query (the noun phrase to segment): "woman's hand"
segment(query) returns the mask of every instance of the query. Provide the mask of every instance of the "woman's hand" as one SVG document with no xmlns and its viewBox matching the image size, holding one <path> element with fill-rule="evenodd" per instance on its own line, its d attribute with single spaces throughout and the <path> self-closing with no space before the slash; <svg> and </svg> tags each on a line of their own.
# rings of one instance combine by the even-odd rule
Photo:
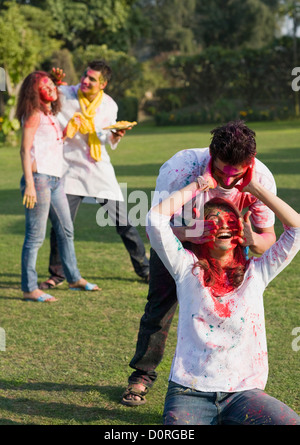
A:
<svg viewBox="0 0 300 445">
<path fill-rule="evenodd" d="M 28 183 L 27 183 L 25 188 L 23 200 L 23 205 L 25 205 L 25 207 L 29 209 L 33 209 L 36 203 L 37 203 L 37 199 L 35 186 L 33 181 Z"/>
<path fill-rule="evenodd" d="M 216 183 L 212 176 L 211 177 L 208 173 L 204 173 L 204 175 L 202 176 L 198 176 L 196 180 L 196 181 L 198 184 L 199 190 L 203 192 L 207 191 L 211 188 L 215 188 L 217 184 Z"/>
<path fill-rule="evenodd" d="M 247 211 L 244 216 L 243 218 L 244 226 L 243 236 L 244 240 L 243 239 L 244 242 L 240 243 L 244 246 L 250 246 L 255 245 L 255 237 L 258 235 L 253 231 L 252 227 L 251 220 L 250 222 L 251 211 Z"/>
<path fill-rule="evenodd" d="M 73 116 L 68 122 L 66 126 L 63 131 L 63 141 L 67 138 L 71 138 L 71 140 L 80 129 L 83 123 L 81 113 L 77 112 L 73 114 Z"/>
<path fill-rule="evenodd" d="M 181 227 L 181 239 L 177 234 L 174 227 L 173 231 L 178 238 L 182 241 L 187 241 L 191 242 L 195 244 L 204 244 L 215 240 L 215 235 L 217 231 L 217 224 L 213 221 L 209 221 L 205 220 L 203 221 L 197 220 L 194 226 L 188 227 Z M 199 230 L 202 229 L 202 233 L 203 234 L 199 235 Z M 203 226 L 199 228 L 199 223 Z"/>
<path fill-rule="evenodd" d="M 40 122 L 40 115 L 38 112 L 34 112 L 25 122 L 22 131 L 22 135 L 21 148 L 20 152 L 23 172 L 25 181 L 25 189 L 23 197 L 23 205 L 29 209 L 33 209 L 37 201 L 36 191 L 32 172 L 36 171 L 36 163 L 35 159 L 32 163 L 31 154 L 31 150 L 36 132 Z"/>
</svg>

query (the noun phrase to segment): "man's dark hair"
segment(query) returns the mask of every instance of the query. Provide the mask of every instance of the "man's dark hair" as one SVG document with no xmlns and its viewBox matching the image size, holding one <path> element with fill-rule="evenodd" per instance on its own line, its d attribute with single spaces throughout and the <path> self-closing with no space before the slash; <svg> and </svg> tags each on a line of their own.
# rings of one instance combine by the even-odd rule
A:
<svg viewBox="0 0 300 445">
<path fill-rule="evenodd" d="M 112 71 L 110 67 L 106 62 L 105 60 L 97 60 L 89 63 L 88 66 L 90 68 L 93 70 L 101 72 L 102 75 L 104 80 L 107 82 L 109 82 L 111 78 L 112 74 Z"/>
<path fill-rule="evenodd" d="M 219 158 L 222 162 L 234 165 L 250 163 L 253 158 L 256 154 L 256 147 L 255 132 L 248 128 L 243 121 L 239 120 L 230 122 L 223 126 L 214 129 L 210 132 L 213 135 L 210 146 L 210 153 L 213 159 Z"/>
</svg>

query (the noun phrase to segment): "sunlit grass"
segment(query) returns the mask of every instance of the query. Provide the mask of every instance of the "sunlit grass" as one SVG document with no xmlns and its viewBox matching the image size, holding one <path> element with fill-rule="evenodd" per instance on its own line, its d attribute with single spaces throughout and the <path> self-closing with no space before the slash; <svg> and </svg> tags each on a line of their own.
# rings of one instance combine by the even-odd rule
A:
<svg viewBox="0 0 300 445">
<path fill-rule="evenodd" d="M 147 299 L 147 286 L 136 277 L 125 249 L 113 227 L 99 228 L 96 223 L 97 205 L 82 204 L 75 225 L 75 244 L 80 271 L 89 281 L 99 283 L 102 293 L 69 292 L 66 284 L 52 292 L 59 300 L 55 305 L 24 303 L 20 289 L 20 257 L 24 234 L 24 218 L 19 189 L 21 171 L 18 147 L 0 146 L 0 326 L 6 331 L 6 352 L 0 352 L 0 424 L 48 424 L 149 425 L 160 424 L 169 371 L 176 341 L 177 319 L 173 321 L 164 359 L 158 369 L 159 375 L 158 381 L 147 397 L 148 404 L 133 410 L 120 405 L 119 401 L 131 371 L 128 364 L 134 353 L 139 323 Z M 299 255 L 291 265 L 270 284 L 265 294 L 265 307 L 269 352 L 270 373 L 267 392 L 283 401 L 300 413 L 299 388 L 299 353 L 292 350 L 292 328 L 300 326 L 299 311 Z M 129 193 L 135 189 L 146 191 L 149 201 L 161 164 L 181 149 L 209 146 L 210 126 L 157 128 L 150 124 L 138 126 L 128 133 L 115 152 L 110 153 L 119 181 L 127 184 Z M 249 125 L 257 132 L 258 156 L 273 172 L 278 186 L 278 193 L 300 212 L 300 153 L 299 122 L 261 123 Z M 48 276 L 49 235 L 39 253 L 37 269 L 41 281 Z M 149 253 L 149 244 L 143 227 L 138 227 L 140 232 Z M 282 232 L 280 224 L 276 223 L 277 236 Z"/>
</svg>

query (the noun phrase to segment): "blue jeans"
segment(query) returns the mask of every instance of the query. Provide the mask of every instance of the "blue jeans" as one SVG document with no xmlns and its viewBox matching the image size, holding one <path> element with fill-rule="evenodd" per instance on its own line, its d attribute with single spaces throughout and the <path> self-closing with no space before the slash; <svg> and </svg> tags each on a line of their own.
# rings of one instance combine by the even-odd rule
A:
<svg viewBox="0 0 300 445">
<path fill-rule="evenodd" d="M 56 233 L 58 242 L 58 246 L 60 253 L 65 274 L 68 282 L 73 283 L 77 281 L 81 278 L 77 265 L 73 240 L 73 225 L 70 214 L 68 202 L 60 179 L 56 177 L 37 173 L 33 173 L 37 197 L 37 203 L 33 209 L 29 209 L 25 207 L 25 237 L 22 252 L 22 288 L 23 292 L 31 292 L 38 288 L 36 267 L 37 255 L 39 249 L 43 243 L 46 234 L 47 222 L 49 216 Z M 22 196 L 24 195 L 25 187 L 25 181 L 23 175 L 20 185 Z"/>
<path fill-rule="evenodd" d="M 180 385 L 170 381 L 165 401 L 164 415 L 164 425 L 274 425 L 300 425 L 300 418 L 293 410 L 283 403 L 276 399 L 266 394 L 264 391 L 256 389 L 233 393 L 213 392 L 201 392 Z"/>
</svg>

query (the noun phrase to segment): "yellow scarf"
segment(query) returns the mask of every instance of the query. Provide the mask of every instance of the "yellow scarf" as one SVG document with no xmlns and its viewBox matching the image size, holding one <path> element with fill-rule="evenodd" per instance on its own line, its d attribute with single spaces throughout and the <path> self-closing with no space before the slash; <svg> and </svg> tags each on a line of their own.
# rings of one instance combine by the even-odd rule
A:
<svg viewBox="0 0 300 445">
<path fill-rule="evenodd" d="M 81 112 L 76 112 L 70 120 L 67 125 L 66 135 L 70 138 L 74 137 L 78 130 L 83 134 L 89 134 L 88 139 L 88 144 L 90 148 L 90 154 L 93 159 L 97 162 L 101 160 L 101 144 L 96 132 L 95 129 L 94 119 L 96 114 L 96 110 L 102 102 L 103 96 L 103 90 L 101 90 L 92 102 L 85 98 L 81 90 L 79 88 L 78 93 L 78 98 L 81 109 Z"/>
</svg>

